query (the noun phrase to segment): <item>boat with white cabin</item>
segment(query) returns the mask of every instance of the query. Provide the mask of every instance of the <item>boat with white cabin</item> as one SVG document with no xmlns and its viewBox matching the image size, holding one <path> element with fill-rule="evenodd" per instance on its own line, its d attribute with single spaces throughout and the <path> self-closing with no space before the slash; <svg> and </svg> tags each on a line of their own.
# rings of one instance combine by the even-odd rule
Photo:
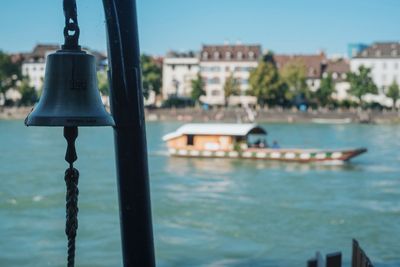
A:
<svg viewBox="0 0 400 267">
<path fill-rule="evenodd" d="M 212 158 L 233 158 L 256 159 L 295 162 L 306 162 L 347 161 L 367 151 L 365 148 L 347 149 L 331 149 L 333 150 L 316 149 L 280 148 L 276 143 L 270 148 L 266 141 L 267 132 L 260 126 L 255 124 L 197 123 L 192 123 L 183 125 L 175 131 L 164 136 L 163 139 L 167 144 L 170 156 L 187 157 Z"/>
</svg>

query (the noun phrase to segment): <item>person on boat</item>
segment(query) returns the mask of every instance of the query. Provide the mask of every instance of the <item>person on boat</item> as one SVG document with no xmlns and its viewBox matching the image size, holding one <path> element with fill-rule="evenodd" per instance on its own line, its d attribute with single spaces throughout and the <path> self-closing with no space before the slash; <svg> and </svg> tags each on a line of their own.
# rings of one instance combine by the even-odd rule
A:
<svg viewBox="0 0 400 267">
<path fill-rule="evenodd" d="M 274 140 L 271 148 L 277 149 L 281 148 L 280 147 L 277 141 L 275 140 Z"/>
</svg>

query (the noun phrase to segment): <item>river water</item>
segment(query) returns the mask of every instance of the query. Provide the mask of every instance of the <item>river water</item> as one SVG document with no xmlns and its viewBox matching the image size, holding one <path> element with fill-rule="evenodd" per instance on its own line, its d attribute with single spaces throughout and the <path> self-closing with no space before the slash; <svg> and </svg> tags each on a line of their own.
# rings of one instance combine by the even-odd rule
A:
<svg viewBox="0 0 400 267">
<path fill-rule="evenodd" d="M 282 147 L 333 148 L 367 147 L 369 152 L 344 165 L 280 164 L 254 160 L 169 158 L 161 136 L 179 127 L 179 123 L 151 123 L 147 126 L 155 247 L 158 266 L 305 266 L 307 261 L 317 250 L 326 253 L 342 251 L 344 266 L 349 266 L 351 251 L 351 239 L 356 237 L 376 266 L 400 266 L 400 125 L 356 125 L 275 124 L 265 125 L 269 133 L 269 141 L 277 139 Z M 66 145 L 60 128 L 23 127 L 23 121 L 0 121 L 0 266 L 36 267 L 43 266 L 66 266 L 66 239 L 64 235 L 65 212 L 64 208 L 65 188 L 63 174 L 67 164 L 63 161 Z M 82 128 L 77 141 L 78 159 L 76 166 L 80 170 L 79 225 L 77 243 L 76 266 L 122 266 L 112 128 Z"/>
</svg>

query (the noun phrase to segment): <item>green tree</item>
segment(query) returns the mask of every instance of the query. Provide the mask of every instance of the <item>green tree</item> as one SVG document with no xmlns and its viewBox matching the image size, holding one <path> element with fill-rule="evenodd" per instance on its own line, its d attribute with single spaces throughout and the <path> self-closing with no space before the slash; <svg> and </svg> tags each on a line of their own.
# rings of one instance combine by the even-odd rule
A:
<svg viewBox="0 0 400 267">
<path fill-rule="evenodd" d="M 233 73 L 231 73 L 227 78 L 225 81 L 223 89 L 224 89 L 225 103 L 227 106 L 228 102 L 228 98 L 233 95 L 239 95 L 240 93 L 240 85 L 238 79 L 236 79 L 233 75 Z"/>
<path fill-rule="evenodd" d="M 325 106 L 331 103 L 332 103 L 332 94 L 335 90 L 335 86 L 332 77 L 331 73 L 329 73 L 327 77 L 325 77 L 321 80 L 321 84 L 319 89 L 316 91 L 315 96 L 316 97 L 318 102 L 321 106 Z"/>
<path fill-rule="evenodd" d="M 203 95 L 205 95 L 204 87 L 204 83 L 200 73 L 198 73 L 196 79 L 192 80 L 191 83 L 192 86 L 191 97 L 195 102 L 199 102 L 200 97 Z"/>
<path fill-rule="evenodd" d="M 21 76 L 20 66 L 17 64 L 13 63 L 10 56 L 1 51 L 0 52 L 0 94 L 2 94 L 4 98 L 5 97 L 5 93 L 11 88 L 15 87 L 17 81 L 21 79 L 22 74 Z"/>
<path fill-rule="evenodd" d="M 23 106 L 30 106 L 34 104 L 38 100 L 38 96 L 37 92 L 35 88 L 29 85 L 29 80 L 27 79 L 23 79 L 18 86 L 17 89 L 21 95 L 21 100 L 20 98 L 19 104 Z"/>
<path fill-rule="evenodd" d="M 272 105 L 282 104 L 284 102 L 285 94 L 285 88 L 282 83 L 275 63 L 273 60 L 272 54 L 268 54 L 261 60 L 256 68 L 250 72 L 249 82 L 250 86 L 249 94 L 255 96 L 259 105 L 264 106 L 265 103 Z"/>
<path fill-rule="evenodd" d="M 285 82 L 288 87 L 289 91 L 287 94 L 287 97 L 290 98 L 301 95 L 307 98 L 310 96 L 310 92 L 307 86 L 306 81 L 306 67 L 304 63 L 301 59 L 294 59 L 284 65 L 280 72 L 283 82 Z"/>
<path fill-rule="evenodd" d="M 148 98 L 150 91 L 153 91 L 156 95 L 160 94 L 162 83 L 162 69 L 160 65 L 154 60 L 154 58 L 148 55 L 143 54 L 141 57 L 142 78 L 143 86 L 143 94 L 145 98 Z"/>
<path fill-rule="evenodd" d="M 98 87 L 101 94 L 107 96 L 109 96 L 110 92 L 109 86 L 108 79 L 106 72 L 97 72 Z"/>
<path fill-rule="evenodd" d="M 366 94 L 370 93 L 373 94 L 377 94 L 378 92 L 377 86 L 376 86 L 371 77 L 370 73 L 371 69 L 367 68 L 362 65 L 359 68 L 357 73 L 350 72 L 347 76 L 347 80 L 350 84 L 350 88 L 348 92 L 352 95 L 358 98 L 360 106 L 361 105 L 363 104 L 362 97 Z"/>
<path fill-rule="evenodd" d="M 393 103 L 392 108 L 395 109 L 396 107 L 396 103 L 397 101 L 400 97 L 400 91 L 399 86 L 395 80 L 394 79 L 392 83 L 389 87 L 387 93 L 386 92 L 387 97 L 391 98 L 393 101 Z"/>
</svg>

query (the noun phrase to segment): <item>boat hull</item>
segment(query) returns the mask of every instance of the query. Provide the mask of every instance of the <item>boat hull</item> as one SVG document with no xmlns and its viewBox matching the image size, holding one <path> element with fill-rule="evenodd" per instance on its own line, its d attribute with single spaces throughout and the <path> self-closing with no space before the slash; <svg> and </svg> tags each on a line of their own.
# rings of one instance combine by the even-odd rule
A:
<svg viewBox="0 0 400 267">
<path fill-rule="evenodd" d="M 290 162 L 323 162 L 336 161 L 345 162 L 367 151 L 367 149 L 363 148 L 344 150 L 312 150 L 290 149 L 248 149 L 241 151 L 208 150 L 180 149 L 170 148 L 168 153 L 172 156 L 181 157 L 210 158 L 234 158 L 249 159 L 268 160 Z"/>
</svg>

